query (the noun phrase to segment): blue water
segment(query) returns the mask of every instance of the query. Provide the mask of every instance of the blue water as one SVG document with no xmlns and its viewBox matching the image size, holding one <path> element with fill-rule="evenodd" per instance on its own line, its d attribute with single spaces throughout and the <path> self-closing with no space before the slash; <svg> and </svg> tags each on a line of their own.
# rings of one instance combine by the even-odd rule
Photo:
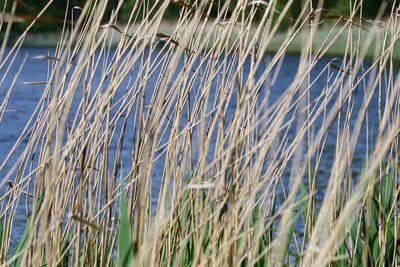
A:
<svg viewBox="0 0 400 267">
<path fill-rule="evenodd" d="M 26 56 L 26 61 L 14 89 L 11 94 L 7 109 L 3 119 L 0 123 L 0 162 L 3 162 L 6 156 L 18 138 L 35 109 L 43 94 L 45 85 L 24 84 L 23 82 L 41 82 L 47 80 L 49 61 L 33 59 L 35 56 L 44 55 L 54 52 L 48 49 L 32 48 L 23 48 L 19 53 L 15 62 L 11 67 L 10 72 L 0 88 L 0 100 L 2 102 L 12 82 L 13 75 L 17 73 Z M 269 91 L 271 104 L 278 100 L 291 84 L 295 76 L 299 62 L 299 57 L 294 55 L 286 55 L 276 83 L 272 88 L 265 87 L 260 93 L 260 103 Z M 325 151 L 322 158 L 318 179 L 318 190 L 317 199 L 322 200 L 334 158 L 336 146 L 336 122 L 328 135 Z M 370 132 L 371 136 L 367 137 L 365 133 L 365 124 L 359 140 L 352 168 L 355 177 L 360 173 L 365 160 L 366 145 L 367 139 L 373 145 L 375 131 Z M 123 164 L 120 173 L 125 174 L 130 171 L 133 145 L 136 139 L 133 131 L 127 130 L 121 158 Z M 152 189 L 153 193 L 153 205 L 157 200 L 157 194 L 165 162 L 165 158 L 162 154 L 154 168 Z M 17 238 L 22 232 L 26 221 L 25 204 L 20 202 L 21 206 L 17 210 L 13 233 Z M 375 95 L 368 111 L 369 119 L 369 127 L 374 128 L 378 120 L 377 102 L 379 98 Z M 317 98 L 326 84 L 327 73 L 324 73 L 311 89 L 311 101 Z M 362 84 L 355 95 L 354 102 L 355 107 L 354 114 L 359 110 L 364 100 L 364 88 Z M 310 76 L 315 77 L 331 62 L 332 58 L 322 58 L 312 72 Z M 119 123 L 110 148 L 110 163 L 116 151 L 121 123 Z M 11 157 L 4 170 L 0 172 L 1 178 L 7 173 L 15 162 L 24 145 Z M 123 97 L 129 85 L 129 77 L 127 77 L 116 96 L 115 103 Z M 225 119 L 229 122 L 236 109 L 236 96 L 234 95 L 228 109 L 230 115 Z M 79 87 L 70 117 L 75 115 L 74 111 L 82 95 Z M 157 72 L 148 80 L 148 88 L 155 87 Z M 160 143 L 164 143 L 168 140 L 170 125 L 166 124 L 167 133 Z M 293 139 L 296 129 L 294 125 L 289 131 L 289 138 Z M 192 91 L 190 97 L 192 104 L 195 99 L 197 92 Z M 146 97 L 146 104 L 150 104 L 151 94 L 150 90 Z M 212 88 L 217 87 L 220 77 L 216 77 Z M 133 129 L 132 119 L 128 121 L 127 129 Z M 314 125 L 313 131 L 317 132 L 321 120 Z M 291 171 L 289 166 L 283 177 L 289 177 Z M 101 75 L 97 73 L 94 83 L 99 83 Z M 214 155 L 213 144 L 209 155 L 210 161 Z M 214 89 L 209 103 L 214 101 L 216 97 Z M 245 77 L 251 64 L 246 64 L 244 73 Z M 357 116 L 353 115 L 350 119 L 353 125 Z M 134 71 L 129 75 L 133 78 L 138 75 Z M 261 66 L 259 73 L 263 72 L 266 66 Z M 0 72 L 2 78 L 5 72 L 4 68 Z M 8 188 L 1 188 L 3 194 Z M 268 54 L 265 59 L 267 60 L 272 57 Z M 346 115 L 347 104 L 343 111 Z M 288 178 L 283 184 L 288 184 Z M 336 65 L 341 65 L 336 60 Z M 201 84 L 196 80 L 196 85 Z M 288 119 L 292 114 L 287 114 Z M 186 124 L 182 123 L 181 128 Z M 343 115 L 342 124 L 345 117 Z M 185 117 L 185 112 L 182 117 Z"/>
</svg>

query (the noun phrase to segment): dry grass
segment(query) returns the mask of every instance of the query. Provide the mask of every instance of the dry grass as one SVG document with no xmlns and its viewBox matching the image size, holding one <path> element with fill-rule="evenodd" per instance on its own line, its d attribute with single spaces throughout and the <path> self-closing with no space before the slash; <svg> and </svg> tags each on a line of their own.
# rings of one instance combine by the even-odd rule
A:
<svg viewBox="0 0 400 267">
<path fill-rule="evenodd" d="M 279 25 L 286 19 L 285 13 L 293 1 L 289 1 L 282 14 L 275 11 L 275 1 L 238 1 L 234 12 L 227 17 L 228 1 L 197 1 L 191 4 L 178 0 L 182 10 L 171 35 L 159 30 L 165 10 L 174 3 L 160 0 L 156 6 L 149 6 L 146 0 L 136 1 L 127 26 L 118 26 L 118 12 L 125 1 L 120 1 L 108 22 L 102 20 L 108 0 L 86 1 L 79 19 L 74 25 L 64 25 L 55 54 L 40 58 L 49 62 L 48 80 L 43 86 L 43 95 L 20 137 L 0 167 L 7 175 L 1 178 L 1 186 L 9 189 L 0 199 L 1 238 L 0 263 L 5 264 L 43 266 L 102 266 L 115 265 L 160 266 L 297 265 L 397 265 L 399 249 L 398 187 L 399 155 L 399 81 L 394 60 L 399 33 L 398 10 L 394 5 L 390 18 L 381 23 L 379 17 L 365 30 L 360 15 L 363 3 L 356 0 L 350 18 L 339 18 L 323 41 L 315 42 L 323 17 L 318 8 L 305 5 L 301 16 L 294 21 L 274 55 L 267 62 L 265 53 L 278 35 L 282 36 Z M 285 67 L 284 57 L 294 38 L 302 38 L 302 51 L 296 74 L 289 85 L 282 89 L 278 75 Z M 30 25 L 8 52 L 2 49 L 0 65 L 2 79 L 15 74 L 9 72 Z M 334 45 L 345 45 L 345 56 L 320 68 L 322 58 Z M 12 234 L 16 213 L 26 208 L 27 232 L 17 236 Z M 362 172 L 354 177 L 355 156 L 362 157 L 364 165 Z M 0 116 L 7 116 L 6 108 L 12 88 L 1 87 L 9 92 L 2 102 Z M 371 45 L 376 47 L 372 64 L 363 64 Z M 8 171 L 6 163 L 18 152 L 18 159 Z M 1 23 L 0 30 L 7 33 L 12 24 Z M 360 143 L 368 148 L 363 155 L 357 155 Z M 337 44 L 338 36 L 348 35 L 346 43 Z M 113 50 L 110 41 L 115 35 L 120 40 Z M 385 38 L 377 39 L 373 33 L 379 28 Z M 270 96 L 274 90 L 283 90 L 276 99 Z M 255 12 L 263 14 L 261 21 L 254 21 Z M 19 246 L 11 246 L 11 238 L 18 240 Z M 211 9 L 218 10 L 216 18 L 210 15 Z M 371 127 L 373 118 L 378 121 L 376 129 Z M 327 140 L 334 140 L 334 146 L 327 146 Z M 364 132 L 367 140 L 359 139 Z M 318 184 L 327 184 L 324 190 Z"/>
</svg>

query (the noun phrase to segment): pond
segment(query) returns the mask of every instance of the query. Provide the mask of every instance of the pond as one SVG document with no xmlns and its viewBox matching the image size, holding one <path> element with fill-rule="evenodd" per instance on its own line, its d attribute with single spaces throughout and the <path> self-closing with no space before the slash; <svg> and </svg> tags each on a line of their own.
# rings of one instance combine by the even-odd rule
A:
<svg viewBox="0 0 400 267">
<path fill-rule="evenodd" d="M 50 62 L 38 59 L 38 56 L 50 54 L 55 51 L 44 48 L 22 48 L 15 59 L 15 63 L 10 66 L 9 73 L 0 86 L 0 102 L 6 98 L 8 89 L 13 81 L 13 77 L 18 71 L 22 63 L 23 67 L 14 88 L 11 92 L 4 116 L 0 122 L 0 162 L 4 162 L 8 154 L 17 141 L 35 110 L 44 92 L 45 85 L 39 83 L 48 80 Z M 366 124 L 364 122 L 351 170 L 355 178 L 360 174 L 365 160 L 367 150 L 372 151 L 377 131 L 376 127 L 378 120 L 378 89 L 375 94 L 368 109 L 368 131 L 366 131 Z M 292 83 L 298 70 L 300 57 L 296 55 L 286 55 L 282 63 L 282 67 L 277 76 L 276 82 L 270 87 L 266 84 L 260 92 L 260 103 L 265 97 L 269 96 L 269 105 L 280 99 Z M 329 132 L 326 141 L 325 149 L 322 155 L 321 164 L 317 180 L 317 200 L 322 201 L 335 157 L 337 137 L 337 120 Z M 341 60 L 326 57 L 319 60 L 317 64 L 313 69 L 310 76 L 311 80 L 318 78 L 310 89 L 310 101 L 315 101 L 326 87 L 328 76 L 341 71 L 334 68 L 327 69 L 334 61 L 336 66 L 340 66 Z M 120 175 L 125 175 L 130 171 L 132 164 L 132 152 L 135 135 L 134 131 L 128 130 L 134 128 L 133 122 L 128 122 L 124 145 L 122 147 Z M 152 188 L 152 204 L 156 205 L 161 180 L 165 164 L 165 153 L 160 153 L 154 168 Z M 354 125 L 357 115 L 365 100 L 365 91 L 368 80 L 367 75 L 365 82 L 361 83 L 351 102 L 354 107 L 353 115 L 349 118 L 351 127 Z M 20 198 L 14 222 L 13 235 L 17 240 L 22 232 L 26 223 L 26 206 Z M 29 135 L 22 139 L 22 144 L 9 159 L 0 172 L 1 177 L 5 177 L 16 161 L 28 139 Z M 129 79 L 138 75 L 134 69 L 122 83 L 115 97 L 115 103 L 124 98 L 129 84 Z M 119 123 L 110 145 L 110 162 L 114 161 L 114 156 L 118 148 L 117 142 L 121 125 Z M 151 100 L 151 91 L 157 81 L 157 72 L 149 78 L 147 85 L 149 92 L 146 96 L 146 103 L 149 104 Z M 70 115 L 72 119 L 76 114 L 74 113 L 82 96 L 82 91 L 77 91 Z M 159 147 L 167 142 L 171 126 L 167 124 L 165 136 L 160 137 Z M 291 170 L 290 162 L 283 175 L 284 185 L 287 186 Z M 233 116 L 237 108 L 236 101 L 232 101 L 229 105 L 227 113 Z M 288 130 L 289 143 L 295 137 L 296 129 L 295 125 Z M 273 55 L 266 55 L 264 65 L 260 67 L 259 73 L 265 70 L 266 65 Z M 312 131 L 316 132 L 321 125 L 322 118 L 314 124 Z M 94 83 L 99 85 L 101 78 L 101 72 L 95 75 Z M 209 153 L 209 162 L 211 161 L 215 152 L 212 144 Z M 217 97 L 215 94 L 216 90 L 211 90 L 210 103 Z M 247 63 L 244 68 L 244 80 L 251 64 Z M 341 124 L 346 120 L 346 106 L 341 117 Z M 222 77 L 216 77 L 212 86 L 216 86 Z M 6 183 L 0 191 L 4 193 L 10 185 Z M 192 91 L 191 99 L 196 98 L 196 92 Z M 365 69 L 372 63 L 367 61 L 364 67 Z M 5 74 L 5 67 L 0 73 L 1 77 Z M 231 118 L 228 114 L 226 119 L 228 124 Z M 28 184 L 27 191 L 33 190 Z M 197 154 L 196 149 L 192 153 Z M 307 185 L 307 179 L 303 182 Z M 291 114 L 287 114 L 288 119 Z"/>
</svg>

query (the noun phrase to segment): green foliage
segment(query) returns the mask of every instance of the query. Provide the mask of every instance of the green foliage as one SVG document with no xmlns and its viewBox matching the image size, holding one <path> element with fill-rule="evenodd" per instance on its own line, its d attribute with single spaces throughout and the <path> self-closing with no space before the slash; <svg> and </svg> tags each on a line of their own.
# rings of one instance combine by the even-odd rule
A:
<svg viewBox="0 0 400 267">
<path fill-rule="evenodd" d="M 118 266 L 122 267 L 125 266 L 129 266 L 133 263 L 133 259 L 134 255 L 133 250 L 134 245 L 132 235 L 132 231 L 131 224 L 129 218 L 129 212 L 127 202 L 126 193 L 121 193 L 120 202 L 120 222 L 118 234 Z"/>
<path fill-rule="evenodd" d="M 76 21 L 79 17 L 80 11 L 79 9 L 75 9 L 72 7 L 83 7 L 86 1 L 82 0 L 71 0 L 67 1 L 55 1 L 49 6 L 30 31 L 33 32 L 42 32 L 44 33 L 58 31 L 61 29 L 65 21 L 68 26 L 72 21 Z M 43 9 L 48 4 L 48 0 L 25 0 L 23 1 L 17 1 L 17 5 L 15 13 L 17 17 L 22 18 L 24 22 L 13 23 L 13 32 L 22 32 Z M 116 7 L 118 1 L 113 0 L 108 2 L 107 8 L 105 13 L 104 19 L 108 19 L 111 13 L 112 9 Z M 11 12 L 12 1 L 6 1 L 6 13 Z M 5 0 L 0 0 L 0 9 L 3 10 Z"/>
<path fill-rule="evenodd" d="M 60 254 L 62 255 L 64 254 L 60 262 L 59 267 L 65 267 L 69 266 L 69 264 L 70 254 L 68 250 L 69 248 L 70 242 L 70 238 L 68 237 L 67 239 L 62 242 L 60 249 Z M 71 233 L 72 235 L 72 232 Z"/>
<path fill-rule="evenodd" d="M 4 233 L 4 220 L 1 216 L 0 219 L 0 251 L 2 248 L 3 243 L 4 235 L 3 237 Z"/>
<path fill-rule="evenodd" d="M 376 184 L 374 187 L 372 198 L 366 200 L 365 204 L 360 213 L 355 216 L 356 218 L 350 230 L 349 235 L 350 239 L 343 242 L 339 248 L 338 255 L 347 256 L 343 259 L 336 262 L 337 266 L 356 266 L 361 263 L 365 266 L 391 266 L 393 259 L 395 259 L 398 252 L 399 242 L 394 239 L 396 228 L 395 223 L 396 219 L 393 213 L 394 205 L 398 205 L 394 201 L 393 193 L 395 178 L 395 168 L 392 167 L 390 173 L 382 177 L 382 184 Z M 384 242 L 380 242 L 380 234 L 385 233 L 383 237 Z"/>
<path fill-rule="evenodd" d="M 15 252 L 15 254 L 21 254 L 26 248 L 27 242 L 33 223 L 35 220 L 40 210 L 44 200 L 44 193 L 42 193 L 38 199 L 36 203 L 36 207 L 35 211 L 32 216 L 25 228 Z M 14 263 L 14 267 L 18 267 L 21 266 L 22 262 L 22 258 L 20 255 Z"/>
<path fill-rule="evenodd" d="M 82 0 L 71 0 L 69 1 L 55 1 L 47 10 L 43 15 L 43 19 L 38 21 L 32 29 L 33 32 L 48 32 L 60 30 L 62 26 L 65 16 L 69 21 L 76 20 L 79 15 L 79 11 L 72 8 L 76 6 L 83 6 L 86 2 Z M 47 0 L 24 0 L 17 3 L 16 14 L 29 17 L 25 23 L 15 23 L 13 27 L 13 32 L 19 32 L 23 31 L 35 15 L 39 13 L 48 2 Z M 142 16 L 145 9 L 149 11 L 156 2 L 155 0 L 143 1 L 129 0 L 124 3 L 121 9 L 119 20 L 124 23 L 129 19 L 134 5 L 138 5 L 135 16 Z M 350 12 L 349 2 L 345 0 L 334 1 L 330 0 L 326 0 L 323 7 L 336 14 L 348 16 Z M 302 1 L 298 0 L 293 2 L 287 14 L 287 18 L 282 23 L 282 27 L 286 27 L 293 23 L 293 19 L 299 16 L 305 4 L 308 4 L 308 1 Z M 369 0 L 364 0 L 363 13 L 363 17 L 375 17 L 381 5 L 381 1 Z M 171 4 L 165 12 L 165 18 L 171 20 L 177 20 L 179 16 L 179 12 L 183 8 L 177 5 Z M 112 11 L 117 7 L 118 0 L 109 1 L 104 19 L 108 19 Z M 286 0 L 277 0 L 276 8 L 278 12 L 282 11 L 287 2 Z M 232 1 L 228 9 L 227 16 L 230 16 L 238 1 Z M 217 16 L 217 8 L 213 7 L 211 11 L 211 16 Z M 9 13 L 11 9 L 11 1 L 7 1 L 6 10 Z M 262 15 L 261 8 L 256 14 L 255 18 L 259 20 Z M 313 6 L 316 7 L 319 1 L 313 0 Z M 3 8 L 4 4 L 4 0 L 0 1 L 0 7 Z M 388 7 L 395 0 L 390 0 Z M 391 11 L 387 8 L 387 14 Z"/>
</svg>

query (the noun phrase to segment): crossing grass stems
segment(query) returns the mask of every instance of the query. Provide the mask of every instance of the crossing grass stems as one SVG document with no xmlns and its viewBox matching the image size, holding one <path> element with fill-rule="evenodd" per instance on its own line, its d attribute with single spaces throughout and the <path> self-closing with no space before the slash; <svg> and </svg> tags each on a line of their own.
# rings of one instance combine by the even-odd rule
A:
<svg viewBox="0 0 400 267">
<path fill-rule="evenodd" d="M 80 7 L 68 6 L 68 10 L 81 9 L 81 16 L 71 24 L 64 21 L 57 48 L 50 54 L 35 59 L 48 61 L 48 80 L 30 82 L 42 86 L 43 94 L 26 126 L 0 166 L 3 176 L 0 185 L 7 191 L 0 199 L 0 262 L 5 265 L 22 266 L 268 266 L 281 265 L 322 266 L 397 266 L 399 251 L 398 181 L 399 173 L 399 81 L 393 55 L 399 39 L 398 3 L 381 8 L 391 8 L 390 17 L 367 20 L 362 17 L 363 1 L 349 1 L 351 14 L 330 16 L 331 33 L 316 47 L 313 38 L 328 19 L 321 0 L 316 6 L 305 0 L 300 17 L 288 19 L 287 13 L 294 0 L 289 0 L 282 11 L 276 10 L 276 1 L 158 1 L 152 6 L 145 0 L 136 0 L 127 24 L 119 24 L 119 12 L 126 2 L 120 0 L 107 21 L 103 20 L 108 0 L 90 0 Z M 2 16 L 0 30 L 5 36 L 0 56 L 1 82 L 14 74 L 14 81 L 9 88 L 1 87 L 6 96 L 2 101 L 0 119 L 7 115 L 7 104 L 20 75 L 10 70 L 30 29 L 39 21 L 53 1 L 49 1 L 43 11 L 30 20 L 25 32 L 12 42 L 8 37 L 14 22 Z M 269 95 L 279 84 L 278 74 L 285 68 L 284 58 L 292 41 L 300 36 L 303 45 L 295 77 L 276 100 Z M 316 67 L 329 49 L 337 44 L 338 32 L 348 36 L 345 51 L 340 61 L 334 59 L 321 69 Z M 362 173 L 354 175 L 352 169 L 362 130 L 367 136 Z M 158 30 L 165 21 L 163 15 L 172 4 L 181 8 L 171 34 Z M 16 213 L 26 209 L 26 229 L 21 235 L 13 231 Z M 266 55 L 269 44 L 284 30 L 286 36 L 275 54 Z M 370 65 L 365 65 L 366 53 L 373 42 L 380 42 Z M 320 79 L 327 79 L 317 98 L 310 93 Z M 324 164 L 324 152 L 334 149 L 334 157 Z M 326 147 L 328 135 L 335 140 L 335 147 Z M 373 33 L 379 30 L 384 32 L 384 38 L 376 40 Z M 17 5 L 19 1 L 6 1 L 3 12 L 10 6 Z M 370 107 L 377 104 L 378 114 L 369 114 Z M 370 122 L 372 116 L 378 120 L 378 126 L 373 129 Z M 11 168 L 5 169 L 13 155 L 17 157 Z M 363 91 L 363 98 L 356 98 L 358 88 Z M 123 151 L 130 151 L 129 161 L 123 155 Z M 362 102 L 359 109 L 354 108 L 357 100 Z M 111 45 L 111 39 L 118 40 L 116 47 Z M 155 183 L 160 184 L 157 193 L 153 188 Z M 291 26 L 282 30 L 282 22 Z M 129 131 L 134 140 L 125 138 Z M 14 16 L 15 6 L 7 18 Z M 326 182 L 325 190 L 317 187 Z M 230 4 L 236 5 L 228 14 Z"/>
</svg>

